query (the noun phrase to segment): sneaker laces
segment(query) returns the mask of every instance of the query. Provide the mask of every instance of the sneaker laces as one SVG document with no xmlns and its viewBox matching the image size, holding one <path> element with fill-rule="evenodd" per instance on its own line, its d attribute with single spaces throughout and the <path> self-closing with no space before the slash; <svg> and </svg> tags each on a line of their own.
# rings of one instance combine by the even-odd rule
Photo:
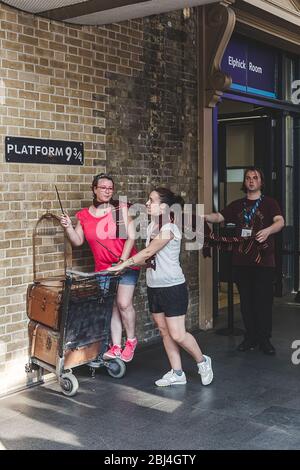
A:
<svg viewBox="0 0 300 470">
<path fill-rule="evenodd" d="M 135 340 L 130 340 L 128 339 L 125 344 L 125 348 L 127 348 L 133 351 L 135 350 L 137 343 L 137 341 Z"/>
<path fill-rule="evenodd" d="M 198 364 L 198 368 L 200 373 L 207 373 L 209 369 L 209 366 L 207 360 L 204 361 Z"/>
<path fill-rule="evenodd" d="M 116 355 L 120 355 L 121 353 L 121 347 L 118 345 L 113 345 L 110 349 L 110 351 Z"/>
</svg>

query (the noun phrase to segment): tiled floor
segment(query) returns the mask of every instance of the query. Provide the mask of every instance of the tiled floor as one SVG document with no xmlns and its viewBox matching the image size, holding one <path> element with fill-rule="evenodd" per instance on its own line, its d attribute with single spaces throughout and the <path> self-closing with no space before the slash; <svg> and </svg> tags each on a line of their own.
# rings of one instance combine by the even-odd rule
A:
<svg viewBox="0 0 300 470">
<path fill-rule="evenodd" d="M 155 387 L 154 380 L 160 377 L 169 367 L 160 343 L 138 351 L 133 362 L 128 365 L 126 376 L 122 379 L 113 379 L 103 370 L 97 371 L 95 380 L 90 377 L 87 367 L 75 368 L 75 373 L 80 383 L 79 393 L 70 399 L 62 395 L 56 382 L 32 388 L 0 400 L 0 448 L 13 449 L 92 449 L 115 450 L 138 449 L 151 450 L 227 449 L 300 449 L 300 366 L 291 364 L 292 341 L 300 338 L 300 305 L 294 304 L 293 298 L 276 301 L 274 309 L 274 329 L 273 342 L 277 349 L 277 355 L 273 357 L 266 356 L 257 350 L 245 353 L 236 352 L 236 347 L 241 338 L 216 335 L 214 331 L 197 333 L 197 337 L 204 352 L 212 356 L 215 376 L 214 382 L 208 387 L 202 387 L 194 363 L 187 355 L 183 355 L 184 367 L 188 380 L 188 384 L 161 389 Z M 216 327 L 224 326 L 225 314 L 219 316 Z"/>
</svg>

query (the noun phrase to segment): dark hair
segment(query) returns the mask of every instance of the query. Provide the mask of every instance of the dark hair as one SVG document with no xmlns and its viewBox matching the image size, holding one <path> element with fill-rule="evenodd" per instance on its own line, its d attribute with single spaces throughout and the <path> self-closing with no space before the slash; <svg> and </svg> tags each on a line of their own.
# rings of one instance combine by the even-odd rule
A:
<svg viewBox="0 0 300 470">
<path fill-rule="evenodd" d="M 248 172 L 256 172 L 260 175 L 261 181 L 261 188 L 262 193 L 265 187 L 265 179 L 263 171 L 259 168 L 254 166 L 249 166 L 251 167 L 247 167 L 244 172 L 243 183 L 241 189 L 244 193 L 247 193 L 247 189 L 245 185 L 246 177 Z"/>
<path fill-rule="evenodd" d="M 177 195 L 169 189 L 167 188 L 161 187 L 157 187 L 159 188 L 154 188 L 153 191 L 157 192 L 160 198 L 161 203 L 165 203 L 166 204 L 170 207 L 175 204 L 177 204 L 181 206 L 181 208 L 183 208 L 185 203 L 183 198 L 179 195 Z M 170 211 L 170 219 L 172 223 L 175 221 L 175 216 L 174 211 Z"/>
<path fill-rule="evenodd" d="M 114 181 L 111 175 L 105 173 L 101 173 L 99 174 L 94 176 L 91 187 L 93 194 L 93 204 L 97 209 L 97 207 L 102 204 L 98 201 L 96 196 L 94 192 L 94 187 L 95 189 L 98 185 L 99 180 L 104 179 L 110 180 L 113 184 L 114 187 Z"/>
<path fill-rule="evenodd" d="M 156 192 L 159 194 L 161 202 L 166 204 L 170 207 L 174 204 L 179 204 L 183 209 L 184 203 L 184 202 L 183 198 L 179 195 L 177 195 L 169 189 L 167 188 L 161 187 L 157 187 L 159 188 L 155 188 L 152 190 Z"/>
</svg>

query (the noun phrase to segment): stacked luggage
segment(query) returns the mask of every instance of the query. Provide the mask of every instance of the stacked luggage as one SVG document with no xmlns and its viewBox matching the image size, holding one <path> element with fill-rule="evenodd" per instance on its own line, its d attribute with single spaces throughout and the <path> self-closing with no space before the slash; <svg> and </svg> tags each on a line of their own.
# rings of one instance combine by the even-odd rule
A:
<svg viewBox="0 0 300 470">
<path fill-rule="evenodd" d="M 108 347 L 110 336 L 110 324 L 114 299 L 118 286 L 118 276 L 112 276 L 108 274 L 83 273 L 69 269 L 65 262 L 65 275 L 58 278 L 36 278 L 35 249 L 34 245 L 34 282 L 27 287 L 27 315 L 30 321 L 28 326 L 29 342 L 29 361 L 26 367 L 26 371 L 38 370 L 41 374 L 44 370 L 55 373 L 64 394 L 70 396 L 75 395 L 79 387 L 78 382 L 71 369 L 80 365 L 88 363 L 98 358 L 100 366 L 105 366 L 112 377 L 120 378 L 125 374 L 126 366 L 121 360 L 103 361 L 103 355 Z M 57 216 L 47 213 L 39 219 L 37 226 L 43 218 L 58 220 Z"/>
</svg>

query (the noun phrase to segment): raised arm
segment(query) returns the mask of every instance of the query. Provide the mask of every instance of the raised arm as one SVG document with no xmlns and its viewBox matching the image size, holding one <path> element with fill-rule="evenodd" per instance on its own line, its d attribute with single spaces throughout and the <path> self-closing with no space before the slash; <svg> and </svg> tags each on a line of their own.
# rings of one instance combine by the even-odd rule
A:
<svg viewBox="0 0 300 470">
<path fill-rule="evenodd" d="M 135 237 L 134 222 L 132 218 L 128 214 L 128 209 L 123 207 L 122 211 L 124 220 L 126 220 L 126 225 L 127 237 L 128 237 L 124 245 L 123 250 L 121 256 L 121 260 L 125 261 L 126 260 L 130 257 L 130 254 L 134 245 L 135 241 Z"/>
<path fill-rule="evenodd" d="M 68 237 L 70 241 L 73 246 L 81 246 L 84 242 L 84 234 L 80 221 L 77 221 L 75 228 L 73 227 L 72 222 L 70 218 L 67 214 L 60 216 L 60 222 L 62 226 L 65 230 Z"/>
</svg>

